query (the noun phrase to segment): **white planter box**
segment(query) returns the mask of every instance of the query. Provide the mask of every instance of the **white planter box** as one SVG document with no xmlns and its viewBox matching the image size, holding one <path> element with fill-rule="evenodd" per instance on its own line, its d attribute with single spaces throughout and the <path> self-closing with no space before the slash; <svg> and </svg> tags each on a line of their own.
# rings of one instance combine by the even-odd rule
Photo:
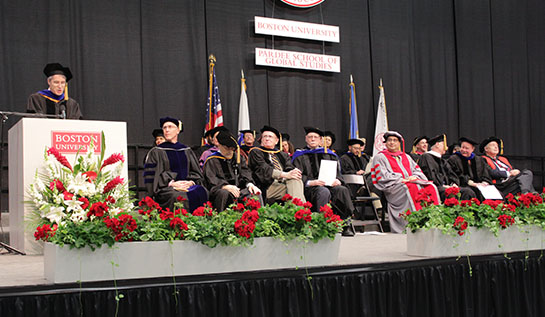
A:
<svg viewBox="0 0 545 317">
<path fill-rule="evenodd" d="M 44 276 L 49 282 L 60 283 L 121 279 L 146 278 L 192 275 L 231 272 L 264 270 L 332 265 L 337 262 L 341 237 L 337 235 L 336 240 L 324 239 L 316 243 L 311 242 L 307 243 L 292 241 L 284 242 L 271 238 L 257 238 L 251 247 L 230 247 L 220 246 L 213 248 L 191 241 L 175 241 L 171 244 L 167 241 L 143 242 L 131 242 L 117 243 L 111 248 L 104 246 L 94 251 L 87 247 L 82 249 L 71 249 L 67 246 L 61 247 L 51 243 L 44 243 Z M 112 266 L 112 261 L 117 265 Z"/>
<path fill-rule="evenodd" d="M 442 257 L 487 254 L 507 253 L 520 251 L 544 249 L 545 243 L 545 235 L 543 230 L 536 226 L 531 226 L 522 228 L 514 226 L 501 230 L 497 237 L 486 228 L 478 229 L 474 227 L 469 227 L 463 236 L 453 236 L 445 235 L 439 229 L 419 230 L 413 233 L 408 229 L 407 240 L 407 251 L 408 255 L 417 256 Z"/>
</svg>

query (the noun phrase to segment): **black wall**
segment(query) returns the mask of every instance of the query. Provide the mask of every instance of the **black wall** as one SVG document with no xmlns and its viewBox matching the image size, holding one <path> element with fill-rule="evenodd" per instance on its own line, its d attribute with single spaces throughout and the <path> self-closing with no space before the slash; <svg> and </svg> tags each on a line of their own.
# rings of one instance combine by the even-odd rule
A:
<svg viewBox="0 0 545 317">
<path fill-rule="evenodd" d="M 251 123 L 254 129 L 268 123 L 291 134 L 296 145 L 303 145 L 302 125 L 313 125 L 336 132 L 339 140 L 335 147 L 344 146 L 348 131 L 348 82 L 351 73 L 356 81 L 360 135 L 373 138 L 379 79 L 383 78 L 390 129 L 399 130 L 408 141 L 421 134 L 431 135 L 446 132 L 450 142 L 462 135 L 480 140 L 494 134 L 504 139 L 508 154 L 545 156 L 543 144 L 545 109 L 545 2 L 541 0 L 408 0 L 327 0 L 320 6 L 308 9 L 295 9 L 275 0 L 164 0 L 158 1 L 84 0 L 0 0 L 0 110 L 24 111 L 28 95 L 47 86 L 42 70 L 47 62 L 59 62 L 70 67 L 76 76 L 69 84 L 70 95 L 81 103 L 86 119 L 128 121 L 129 143 L 151 143 L 151 129 L 158 125 L 158 118 L 166 115 L 179 116 L 187 128 L 182 137 L 182 143 L 198 144 L 204 126 L 207 90 L 207 56 L 214 53 L 226 127 L 237 128 L 241 68 L 247 76 Z M 253 34 L 253 19 L 256 15 L 341 26 L 341 43 L 325 43 L 266 36 Z M 254 48 L 276 48 L 341 56 L 341 73 L 327 73 L 254 66 Z"/>
</svg>

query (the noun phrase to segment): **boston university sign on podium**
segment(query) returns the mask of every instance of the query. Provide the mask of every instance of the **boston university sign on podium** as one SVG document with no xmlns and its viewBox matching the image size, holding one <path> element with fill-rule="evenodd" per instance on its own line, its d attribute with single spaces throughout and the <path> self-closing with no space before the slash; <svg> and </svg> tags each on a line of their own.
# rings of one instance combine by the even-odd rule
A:
<svg viewBox="0 0 545 317">
<path fill-rule="evenodd" d="M 44 165 L 44 153 L 47 148 L 54 147 L 67 157 L 68 161 L 72 164 L 77 152 L 86 153 L 88 146 L 92 141 L 95 147 L 94 154 L 100 155 L 101 149 L 105 146 L 105 157 L 115 153 L 127 154 L 127 138 L 125 122 L 79 120 L 44 119 L 40 118 L 23 118 L 9 130 L 8 142 L 9 146 L 9 195 L 10 229 L 10 242 L 11 246 L 28 254 L 41 254 L 43 250 L 43 242 L 35 241 L 32 230 L 27 231 L 25 220 L 32 211 L 31 207 L 23 202 L 28 200 L 26 192 L 34 180 L 37 169 Z M 127 165 L 124 165 L 122 175 L 126 180 L 128 175 Z M 102 144 L 101 133 L 105 133 L 105 144 Z"/>
</svg>

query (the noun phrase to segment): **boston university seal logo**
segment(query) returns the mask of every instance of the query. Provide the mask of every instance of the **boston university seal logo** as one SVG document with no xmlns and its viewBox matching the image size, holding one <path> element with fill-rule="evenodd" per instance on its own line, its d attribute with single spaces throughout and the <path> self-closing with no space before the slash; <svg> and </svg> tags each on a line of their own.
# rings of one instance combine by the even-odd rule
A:
<svg viewBox="0 0 545 317">
<path fill-rule="evenodd" d="M 315 6 L 323 2 L 325 0 L 280 0 L 283 2 L 289 5 L 296 7 L 303 8 L 307 8 Z"/>
</svg>

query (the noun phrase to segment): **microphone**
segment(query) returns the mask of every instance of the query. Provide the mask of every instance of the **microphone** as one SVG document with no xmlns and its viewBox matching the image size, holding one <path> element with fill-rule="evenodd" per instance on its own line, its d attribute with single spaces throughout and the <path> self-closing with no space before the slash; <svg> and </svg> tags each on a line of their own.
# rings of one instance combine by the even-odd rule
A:
<svg viewBox="0 0 545 317">
<path fill-rule="evenodd" d="M 61 113 L 61 117 L 62 119 L 66 119 L 66 101 L 62 101 L 59 106 L 59 109 Z"/>
</svg>

